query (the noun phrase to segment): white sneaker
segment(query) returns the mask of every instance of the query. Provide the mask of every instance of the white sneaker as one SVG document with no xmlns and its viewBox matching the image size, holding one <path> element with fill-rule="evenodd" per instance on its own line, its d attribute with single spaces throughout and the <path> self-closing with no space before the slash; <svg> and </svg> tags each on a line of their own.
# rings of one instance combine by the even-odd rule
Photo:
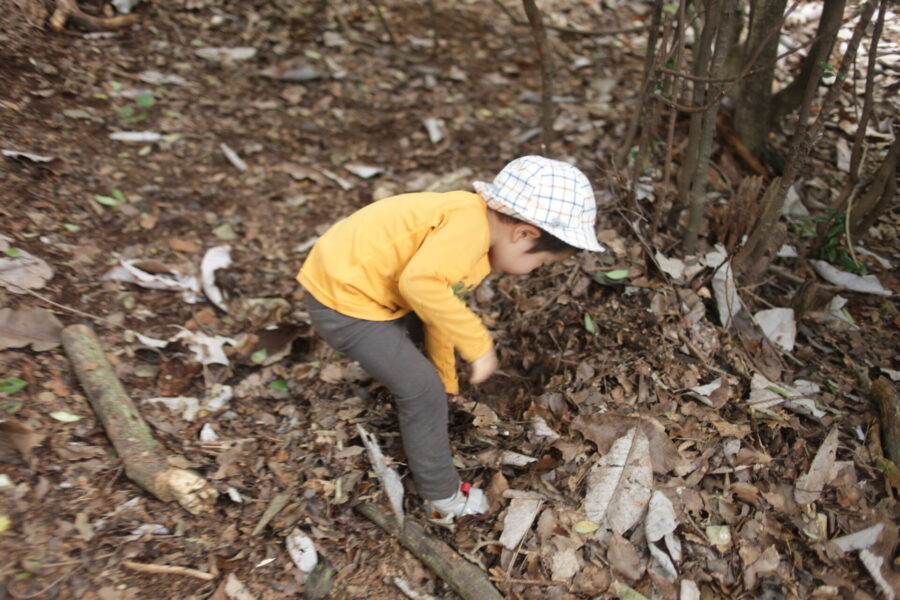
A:
<svg viewBox="0 0 900 600">
<path fill-rule="evenodd" d="M 426 501 L 426 508 L 430 513 L 429 520 L 442 526 L 451 527 L 455 517 L 460 516 L 483 514 L 489 506 L 483 490 L 468 483 L 462 483 L 456 493 L 449 498 Z"/>
</svg>

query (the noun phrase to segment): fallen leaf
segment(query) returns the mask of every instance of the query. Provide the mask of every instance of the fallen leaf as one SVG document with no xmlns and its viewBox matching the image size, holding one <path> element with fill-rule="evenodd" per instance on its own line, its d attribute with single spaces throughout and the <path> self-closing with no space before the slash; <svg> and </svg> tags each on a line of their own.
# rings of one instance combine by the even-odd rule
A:
<svg viewBox="0 0 900 600">
<path fill-rule="evenodd" d="M 500 538 L 500 543 L 509 550 L 515 550 L 522 539 L 529 530 L 540 510 L 542 499 L 538 497 L 512 498 L 504 519 L 503 528 Z"/>
<path fill-rule="evenodd" d="M 814 502 L 819 498 L 824 487 L 828 482 L 828 477 L 832 470 L 835 459 L 838 442 L 839 429 L 836 425 L 829 433 L 819 448 L 813 460 L 808 472 L 799 478 L 796 483 L 794 493 L 795 502 L 802 505 Z"/>
<path fill-rule="evenodd" d="M 674 508 L 671 502 L 667 496 L 659 490 L 655 490 L 650 499 L 648 506 L 648 512 L 645 523 L 645 534 L 649 542 L 656 542 L 675 530 L 677 526 L 677 521 Z"/>
<path fill-rule="evenodd" d="M 794 315 L 794 310 L 789 308 L 773 308 L 760 311 L 754 314 L 754 318 L 762 330 L 764 335 L 773 343 L 788 352 L 793 351 L 797 331 L 797 327 Z"/>
<path fill-rule="evenodd" d="M 892 292 L 885 289 L 876 276 L 872 275 L 861 276 L 840 270 L 829 263 L 821 260 L 810 260 L 809 262 L 816 272 L 824 279 L 830 283 L 844 287 L 849 290 L 862 293 L 885 296 L 891 296 Z"/>
<path fill-rule="evenodd" d="M 638 427 L 650 442 L 650 454 L 653 471 L 659 474 L 667 473 L 680 467 L 684 462 L 673 442 L 669 438 L 663 426 L 653 417 L 635 417 L 609 412 L 600 414 L 580 415 L 573 420 L 572 428 L 594 443 L 601 454 L 607 453 L 615 441 L 620 438 L 631 428 Z"/>
<path fill-rule="evenodd" d="M 215 271 L 230 266 L 232 262 L 229 252 L 230 249 L 228 245 L 210 248 L 205 254 L 201 262 L 201 282 L 203 291 L 206 296 L 213 304 L 224 312 L 228 313 L 228 307 L 224 299 L 222 292 L 217 286 L 215 280 Z"/>
<path fill-rule="evenodd" d="M 62 324 L 54 315 L 45 309 L 34 307 L 29 307 L 16 310 L 9 308 L 0 308 L 0 350 L 30 346 L 36 352 L 46 351 L 59 346 Z"/>
<path fill-rule="evenodd" d="M 41 444 L 45 436 L 34 432 L 30 427 L 19 421 L 10 417 L 6 417 L 4 421 L 0 421 L 0 445 L 6 445 L 18 451 L 23 459 L 28 460 L 31 456 L 31 450 Z"/>
<path fill-rule="evenodd" d="M 298 528 L 294 528 L 292 532 L 286 537 L 286 546 L 289 554 L 295 565 L 303 574 L 305 580 L 318 563 L 318 555 L 313 541 L 304 533 Z"/>
<path fill-rule="evenodd" d="M 0 256 L 0 285 L 13 293 L 24 294 L 29 290 L 40 289 L 52 278 L 54 273 L 52 269 L 44 260 L 18 248 L 15 249 L 15 256 L 9 256 L 9 251 L 13 250 L 10 244 L 12 240 L 6 236 L 0 235 L 0 253 L 7 253 Z"/>
<path fill-rule="evenodd" d="M 367 431 L 357 423 L 357 429 L 368 452 L 369 458 L 375 472 L 384 487 L 399 526 L 402 531 L 404 518 L 403 503 L 403 485 L 399 475 L 396 470 L 386 464 L 385 459 L 379 447 L 375 436 Z"/>
<path fill-rule="evenodd" d="M 653 475 L 647 438 L 639 428 L 635 427 L 613 443 L 610 449 L 591 470 L 588 477 L 587 491 L 584 501 L 584 511 L 589 519 L 600 524 L 606 524 L 616 533 L 623 534 L 639 521 L 651 497 L 653 481 Z"/>
<path fill-rule="evenodd" d="M 644 572 L 644 564 L 637 550 L 634 545 L 616 532 L 610 539 L 608 545 L 606 558 L 615 572 L 630 581 L 635 581 L 641 578 Z"/>
</svg>

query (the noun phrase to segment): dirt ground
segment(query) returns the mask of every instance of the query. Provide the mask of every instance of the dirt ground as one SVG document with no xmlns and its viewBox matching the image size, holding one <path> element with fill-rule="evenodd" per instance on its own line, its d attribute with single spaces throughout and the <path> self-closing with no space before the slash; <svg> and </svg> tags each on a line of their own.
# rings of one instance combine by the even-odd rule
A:
<svg viewBox="0 0 900 600">
<path fill-rule="evenodd" d="M 46 284 L 25 295 L 0 288 L 0 308 L 49 308 L 63 324 L 90 323 L 128 392 L 177 466 L 198 471 L 221 492 L 212 513 L 197 515 L 151 497 L 128 480 L 61 347 L 0 350 L 0 378 L 18 378 L 28 385 L 0 396 L 0 473 L 8 475 L 0 501 L 0 599 L 289 598 L 303 594 L 304 580 L 284 546 L 295 527 L 307 534 L 335 572 L 328 598 L 352 599 L 404 598 L 393 577 L 435 597 L 452 598 L 454 592 L 393 539 L 351 508 L 362 501 L 388 506 L 355 429 L 358 423 L 377 435 L 385 453 L 405 475 L 395 416 L 386 391 L 310 334 L 296 274 L 310 245 L 332 222 L 377 198 L 433 186 L 448 189 L 491 178 L 510 158 L 539 151 L 540 79 L 528 26 L 515 26 L 495 2 L 461 2 L 383 2 L 393 45 L 369 2 L 161 0 L 138 5 L 139 24 L 113 32 L 51 31 L 38 1 L 6 0 L 0 42 L 0 148 L 46 156 L 49 162 L 0 157 L 0 233 L 11 248 L 43 259 L 54 271 Z M 598 227 L 610 253 L 575 258 L 523 278 L 490 276 L 471 302 L 496 336 L 503 371 L 479 388 L 466 387 L 452 406 L 451 437 L 461 473 L 497 500 L 490 514 L 464 520 L 454 533 L 429 524 L 426 530 L 481 567 L 507 598 L 625 598 L 624 584 L 650 597 L 685 598 L 681 580 L 695 581 L 701 598 L 875 598 L 880 589 L 856 552 L 835 550 L 827 541 L 880 523 L 887 526 L 869 550 L 883 561 L 887 587 L 896 586 L 896 491 L 880 470 L 878 408 L 859 382 L 899 370 L 897 302 L 891 297 L 844 292 L 855 326 L 834 324 L 823 305 L 803 317 L 794 352 L 779 352 L 758 337 L 730 333 L 718 325 L 709 269 L 681 284 L 659 270 L 653 256 L 677 252 L 677 231 L 644 240 L 635 234 L 611 161 L 635 104 L 642 66 L 639 35 L 586 36 L 555 32 L 558 155 L 573 158 L 595 183 L 601 209 Z M 643 526 L 602 540 L 578 527 L 590 468 L 608 448 L 610 418 L 664 432 L 656 448 L 677 463 L 655 471 L 655 486 L 673 501 L 684 551 L 674 580 L 651 570 Z M 195 273 L 207 249 L 227 244 L 233 263 L 216 273 L 229 313 L 204 300 L 190 304 L 182 294 L 108 279 L 106 274 L 124 259 Z M 541 5 L 557 24 L 598 29 L 640 25 L 647 7 L 614 2 L 614 9 L 560 0 Z M 755 373 L 788 385 L 804 379 L 820 384 L 815 418 L 777 406 L 759 412 L 747 407 Z M 541 494 L 543 511 L 536 528 L 513 553 L 499 543 L 510 508 L 504 487 Z M 782 260 L 793 279 L 773 275 L 743 295 L 754 310 L 789 305 L 802 279 L 816 276 L 802 261 Z M 149 348 L 134 333 L 167 340 L 182 330 L 230 337 L 229 365 L 201 364 L 185 343 Z M 813 501 L 798 505 L 793 490 L 833 427 L 841 433 L 827 486 Z M 234 390 L 230 403 L 191 417 L 148 398 L 208 397 L 223 385 Z M 896 212 L 879 221 L 866 247 L 897 264 Z M 125 561 L 200 569 L 214 578 L 143 573 L 124 567 Z M 871 260 L 868 271 L 896 294 L 897 273 Z M 254 530 L 273 499 L 288 491 L 287 504 L 255 535 Z M 125 142 L 109 138 L 121 130 L 159 133 L 155 141 Z M 815 155 L 810 172 L 832 171 L 833 153 L 826 148 Z M 249 58 L 210 58 L 216 48 L 253 48 Z M 537 458 L 528 466 L 499 465 L 503 451 Z M 704 400 L 691 388 L 723 377 L 723 386 Z M 564 582 L 552 581 L 567 569 L 555 557 L 575 557 L 578 568 Z M 425 521 L 416 495 L 407 491 L 409 517 Z M 98 1 L 83 1 L 84 10 L 98 16 L 110 8 Z M 627 281 L 593 276 L 627 268 Z M 727 168 L 715 180 L 728 190 Z"/>
</svg>

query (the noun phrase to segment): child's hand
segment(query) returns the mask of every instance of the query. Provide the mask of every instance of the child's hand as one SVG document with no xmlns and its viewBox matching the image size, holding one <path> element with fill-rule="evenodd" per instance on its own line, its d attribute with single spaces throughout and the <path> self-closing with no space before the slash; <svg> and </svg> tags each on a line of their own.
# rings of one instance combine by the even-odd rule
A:
<svg viewBox="0 0 900 600">
<path fill-rule="evenodd" d="M 486 380 L 497 370 L 499 363 L 495 350 L 492 346 L 491 349 L 480 357 L 471 362 L 471 374 L 469 380 L 470 384 L 478 384 Z"/>
</svg>

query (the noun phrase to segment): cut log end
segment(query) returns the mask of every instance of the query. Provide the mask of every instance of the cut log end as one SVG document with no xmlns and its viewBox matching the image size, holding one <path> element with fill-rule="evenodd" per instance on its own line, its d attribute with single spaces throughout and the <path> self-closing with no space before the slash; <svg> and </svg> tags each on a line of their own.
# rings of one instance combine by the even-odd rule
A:
<svg viewBox="0 0 900 600">
<path fill-rule="evenodd" d="M 201 514 L 212 510 L 218 496 L 218 491 L 198 474 L 192 471 L 178 468 L 170 468 L 159 473 L 153 484 L 153 493 L 161 499 L 168 501 L 175 501 L 192 514 Z"/>
</svg>

